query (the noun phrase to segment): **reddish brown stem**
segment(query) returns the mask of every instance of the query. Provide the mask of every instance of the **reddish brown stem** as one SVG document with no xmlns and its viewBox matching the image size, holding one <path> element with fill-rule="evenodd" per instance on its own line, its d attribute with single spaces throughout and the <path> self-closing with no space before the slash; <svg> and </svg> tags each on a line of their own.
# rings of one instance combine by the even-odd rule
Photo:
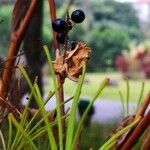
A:
<svg viewBox="0 0 150 150">
<path fill-rule="evenodd" d="M 20 116 L 18 110 L 12 105 L 7 101 L 0 97 L 0 105 L 3 106 L 3 107 L 8 109 L 9 111 L 10 112 L 14 115 L 17 120 L 21 119 L 20 118 Z"/>
<path fill-rule="evenodd" d="M 57 81 L 59 89 L 58 87 L 58 89 L 60 104 L 64 103 L 64 92 L 63 88 L 64 78 L 60 75 L 58 73 L 57 77 Z M 54 21 L 56 18 L 56 12 L 55 1 L 53 0 L 49 0 L 49 5 L 50 11 L 51 21 Z M 55 56 L 57 59 L 60 55 L 60 51 L 58 42 L 56 40 L 56 32 L 53 31 L 53 43 L 55 51 Z M 64 104 L 63 106 L 62 104 L 61 109 L 61 116 L 64 116 L 65 114 Z M 62 120 L 62 128 L 64 134 L 65 132 L 65 120 L 66 119 Z"/>
<path fill-rule="evenodd" d="M 0 95 L 3 99 L 4 98 L 7 96 L 9 84 L 11 77 L 12 73 L 11 73 L 12 71 L 11 66 L 13 66 L 15 61 L 16 60 L 11 58 L 14 58 L 17 54 L 20 46 L 21 44 L 22 39 L 23 41 L 24 34 L 31 19 L 33 15 L 35 8 L 36 8 L 37 0 L 32 0 L 26 15 L 21 24 L 18 30 L 16 31 L 18 32 L 12 32 L 11 37 L 11 41 L 8 53 L 8 58 L 7 56 L 8 61 L 6 62 L 5 67 L 2 78 L 2 85 L 0 93 Z"/>
<path fill-rule="evenodd" d="M 132 149 L 132 148 L 135 144 L 137 141 L 141 136 L 147 128 L 149 126 L 150 122 L 150 110 L 145 116 L 135 128 L 133 132 L 130 137 L 129 137 L 125 143 L 122 147 L 121 150 L 128 150 Z"/>
<path fill-rule="evenodd" d="M 138 117 L 139 116 L 144 117 L 144 115 L 150 103 L 150 92 L 149 92 L 142 104 L 139 109 L 136 115 Z M 134 131 L 136 127 L 134 127 L 134 128 L 130 130 L 130 131 L 126 136 L 124 140 L 119 144 L 117 145 L 116 150 L 120 150 L 122 146 L 126 143 L 130 136 L 132 136 L 132 134 Z"/>
<path fill-rule="evenodd" d="M 139 111 L 137 112 L 137 116 L 142 116 L 143 117 L 148 106 L 149 106 L 150 102 L 150 92 L 149 92 L 145 99 L 140 107 Z"/>
<path fill-rule="evenodd" d="M 149 150 L 150 148 L 150 128 L 149 128 L 146 135 L 141 147 L 140 150 Z"/>
<path fill-rule="evenodd" d="M 49 0 L 49 6 L 50 10 L 51 22 L 53 22 L 56 18 L 56 9 L 54 0 Z M 57 41 L 56 40 L 56 36 L 57 34 L 54 30 L 52 31 L 53 35 L 53 44 L 55 51 L 55 55 L 57 59 L 60 55 L 59 45 Z"/>
</svg>

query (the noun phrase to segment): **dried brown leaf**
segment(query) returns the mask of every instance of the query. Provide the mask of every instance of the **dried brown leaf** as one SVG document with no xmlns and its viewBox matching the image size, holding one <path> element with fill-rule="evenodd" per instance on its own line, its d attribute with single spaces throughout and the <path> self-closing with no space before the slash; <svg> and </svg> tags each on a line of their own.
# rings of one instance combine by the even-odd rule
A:
<svg viewBox="0 0 150 150">
<path fill-rule="evenodd" d="M 64 54 L 62 55 L 54 61 L 54 66 L 55 72 L 60 74 L 61 75 L 65 77 L 67 77 L 72 80 L 74 81 L 78 81 L 79 77 L 80 76 L 82 72 L 82 68 L 85 63 L 86 63 L 89 58 L 90 52 L 91 54 L 91 50 L 90 48 L 85 45 L 87 44 L 82 43 L 78 43 L 75 49 L 71 51 L 66 51 L 65 57 Z"/>
</svg>

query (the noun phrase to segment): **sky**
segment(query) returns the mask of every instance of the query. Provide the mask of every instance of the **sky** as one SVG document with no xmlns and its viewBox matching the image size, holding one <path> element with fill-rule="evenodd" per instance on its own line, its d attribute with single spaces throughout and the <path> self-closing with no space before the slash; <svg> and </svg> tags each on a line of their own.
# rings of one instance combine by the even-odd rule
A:
<svg viewBox="0 0 150 150">
<path fill-rule="evenodd" d="M 133 2 L 131 3 L 135 2 L 144 3 L 150 2 L 150 0 L 117 0 L 115 1 L 124 2 Z"/>
<path fill-rule="evenodd" d="M 149 18 L 149 8 L 148 4 L 150 4 L 150 0 L 117 0 L 115 1 L 122 2 L 132 2 L 137 10 L 138 10 L 138 15 L 143 22 L 144 20 L 144 22 L 148 20 Z"/>
</svg>

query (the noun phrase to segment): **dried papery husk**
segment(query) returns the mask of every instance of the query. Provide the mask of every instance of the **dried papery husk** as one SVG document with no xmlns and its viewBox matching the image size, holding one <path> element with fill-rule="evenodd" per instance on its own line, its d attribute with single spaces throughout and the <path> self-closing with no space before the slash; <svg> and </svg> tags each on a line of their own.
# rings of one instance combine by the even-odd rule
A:
<svg viewBox="0 0 150 150">
<path fill-rule="evenodd" d="M 55 72 L 65 77 L 67 77 L 71 80 L 74 81 L 78 81 L 79 77 L 82 73 L 82 68 L 84 64 L 86 64 L 89 58 L 91 51 L 91 50 L 86 44 L 82 43 L 78 43 L 75 49 L 71 51 L 72 50 L 66 51 L 65 56 L 64 54 L 62 55 L 54 61 L 54 66 Z"/>
</svg>

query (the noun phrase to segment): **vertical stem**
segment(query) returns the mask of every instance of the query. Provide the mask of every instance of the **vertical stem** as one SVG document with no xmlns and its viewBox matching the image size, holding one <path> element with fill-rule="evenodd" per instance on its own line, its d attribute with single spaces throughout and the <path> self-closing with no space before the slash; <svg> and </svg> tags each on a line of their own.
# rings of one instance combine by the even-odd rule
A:
<svg viewBox="0 0 150 150">
<path fill-rule="evenodd" d="M 57 77 L 57 81 L 59 89 L 58 87 L 58 89 L 60 104 L 62 104 L 64 103 L 64 92 L 63 88 L 64 78 L 62 76 L 58 74 Z M 49 5 L 50 11 L 51 21 L 54 21 L 56 18 L 56 12 L 55 1 L 53 0 L 49 0 Z M 57 59 L 60 55 L 60 51 L 58 43 L 56 40 L 56 32 L 53 31 L 53 43 L 55 51 L 55 56 Z M 61 116 L 64 116 L 65 114 L 65 112 L 64 105 L 62 105 L 61 108 Z M 63 119 L 62 122 L 62 128 L 64 134 L 65 132 L 65 119 Z"/>
<path fill-rule="evenodd" d="M 9 48 L 8 57 L 7 56 L 8 61 L 6 61 L 3 73 L 2 80 L 2 84 L 0 93 L 0 97 L 4 98 L 5 99 L 7 95 L 9 86 L 10 84 L 10 80 L 12 76 L 12 68 L 15 62 L 15 59 L 22 41 L 23 38 L 28 25 L 34 13 L 34 11 L 37 5 L 37 0 L 32 0 L 28 10 L 25 16 L 26 17 L 22 19 L 24 20 L 22 21 L 20 26 L 18 30 L 17 28 L 16 31 L 12 31 L 11 35 L 11 39 Z M 3 107 L 0 106 L 0 118 L 1 118 L 3 114 L 3 109 L 4 111 Z"/>
<path fill-rule="evenodd" d="M 12 58 L 17 54 L 16 50 L 17 48 L 17 44 L 13 42 L 10 44 L 10 45 L 8 53 L 8 61 L 6 61 L 5 67 L 2 78 L 2 85 L 0 93 L 0 96 L 3 98 L 5 98 L 7 93 L 10 80 L 11 75 L 12 73 L 12 69 L 10 68 L 14 65 L 14 61 L 16 60 L 12 59 L 10 58 Z"/>
<path fill-rule="evenodd" d="M 137 141 L 148 127 L 150 123 L 150 110 L 145 116 L 139 123 L 135 128 L 133 132 L 121 148 L 121 150 L 128 150 L 132 149 L 135 144 Z"/>
<path fill-rule="evenodd" d="M 56 18 L 56 9 L 54 0 L 49 0 L 49 5 L 50 11 L 51 21 L 54 21 Z M 55 55 L 57 59 L 60 55 L 59 45 L 57 41 L 56 40 L 56 36 L 57 34 L 54 30 L 52 31 L 53 35 L 53 44 L 55 51 Z"/>
<path fill-rule="evenodd" d="M 25 17 L 22 22 L 18 30 L 19 31 L 13 31 L 11 34 L 11 41 L 10 45 L 7 60 L 8 58 L 8 60 L 5 65 L 6 69 L 5 68 L 3 73 L 2 80 L 2 85 L 1 89 L 0 94 L 1 97 L 5 98 L 6 94 L 8 91 L 9 84 L 11 77 L 12 66 L 14 65 L 15 61 L 16 60 L 11 58 L 16 58 L 13 56 L 16 56 L 18 52 L 19 48 L 21 44 L 21 42 L 24 36 L 24 34 L 31 19 L 34 13 L 35 7 L 36 9 L 37 0 L 32 0 L 32 1 L 28 10 Z"/>
</svg>

